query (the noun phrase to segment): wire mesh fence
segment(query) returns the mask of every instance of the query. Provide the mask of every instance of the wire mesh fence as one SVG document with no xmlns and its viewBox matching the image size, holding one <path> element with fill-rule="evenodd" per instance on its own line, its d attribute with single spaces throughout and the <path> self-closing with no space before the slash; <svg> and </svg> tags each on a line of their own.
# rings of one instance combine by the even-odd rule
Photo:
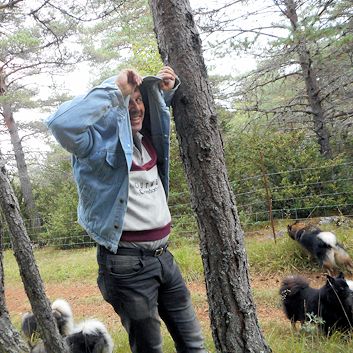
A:
<svg viewBox="0 0 353 353">
<path fill-rule="evenodd" d="M 272 220 L 287 220 L 320 217 L 353 217 L 353 163 L 345 163 L 329 167 L 292 169 L 280 172 L 254 175 L 245 177 L 231 182 L 236 203 L 242 226 L 245 230 L 249 227 L 264 226 Z M 70 236 L 59 236 L 60 231 L 53 234 L 48 223 L 43 222 L 40 227 L 34 228 L 30 226 L 30 221 L 25 219 L 26 228 L 29 236 L 35 246 L 53 246 L 65 249 L 70 248 L 93 246 L 94 242 L 76 222 L 76 214 L 74 213 L 63 218 L 71 220 L 61 225 Z M 197 235 L 197 225 L 192 209 L 188 192 L 172 193 L 169 199 L 169 204 L 173 222 L 172 232 L 181 236 L 193 237 Z M 3 243 L 5 247 L 10 247 L 10 235 L 4 220 L 0 220 L 3 224 L 4 234 L 4 239 Z"/>
</svg>

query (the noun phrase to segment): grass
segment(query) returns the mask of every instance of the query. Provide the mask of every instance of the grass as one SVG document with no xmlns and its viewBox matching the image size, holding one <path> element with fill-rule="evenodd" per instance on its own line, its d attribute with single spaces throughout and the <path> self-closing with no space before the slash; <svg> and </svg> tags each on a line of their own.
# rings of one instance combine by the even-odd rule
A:
<svg viewBox="0 0 353 353">
<path fill-rule="evenodd" d="M 313 264 L 303 250 L 295 242 L 288 238 L 284 237 L 277 239 L 276 244 L 272 239 L 264 240 L 252 239 L 250 238 L 245 240 L 249 263 L 252 270 L 263 274 L 280 273 L 295 271 L 307 271 L 313 268 Z"/>
<path fill-rule="evenodd" d="M 308 333 L 291 331 L 274 321 L 270 321 L 262 326 L 266 333 L 266 339 L 271 348 L 274 353 L 345 353 L 352 352 L 353 348 L 353 343 L 351 338 L 337 332 L 329 337 L 323 337 L 319 332 Z"/>
<path fill-rule="evenodd" d="M 281 306 L 278 288 L 274 288 L 262 289 L 252 288 L 252 291 L 253 297 L 257 305 L 264 305 L 275 308 L 280 308 Z"/>
<path fill-rule="evenodd" d="M 345 353 L 353 351 L 353 345 L 352 338 L 335 333 L 328 338 L 314 331 L 310 332 L 296 332 L 292 330 L 289 321 L 285 323 L 277 317 L 281 306 L 278 291 L 279 286 L 254 286 L 252 290 L 254 299 L 258 308 L 266 308 L 267 315 L 262 315 L 260 322 L 265 338 L 274 353 Z M 274 244 L 269 228 L 257 231 L 255 235 L 246 235 L 245 242 L 252 278 L 281 278 L 287 273 L 318 272 L 317 266 L 308 257 L 295 242 L 285 234 L 285 224 L 276 224 L 277 233 L 283 233 Z M 62 283 L 73 286 L 77 283 L 95 285 L 97 272 L 95 249 L 91 248 L 78 250 L 58 250 L 50 248 L 35 249 L 35 256 L 43 281 L 47 284 L 58 284 Z M 174 234 L 171 238 L 170 248 L 181 268 L 187 282 L 199 290 L 191 290 L 192 297 L 195 309 L 202 314 L 200 318 L 206 342 L 207 349 L 211 353 L 215 353 L 207 312 L 207 295 L 199 288 L 203 288 L 204 280 L 202 263 L 199 253 L 198 239 L 194 237 L 181 237 Z M 129 351 L 127 334 L 119 323 L 115 313 L 111 313 L 108 326 L 115 343 L 115 353 L 125 353 Z M 22 286 L 17 265 L 13 255 L 10 251 L 6 251 L 4 259 L 5 269 L 5 286 Z M 353 254 L 353 229 L 341 227 L 333 230 L 352 256 Z M 173 342 L 163 324 L 162 329 L 164 340 L 164 353 L 170 353 L 175 352 Z M 79 303 L 94 306 L 103 300 L 92 293 L 91 297 L 79 298 Z M 17 317 L 13 323 L 19 328 L 20 323 Z M 332 230 L 332 225 L 325 228 Z"/>
<path fill-rule="evenodd" d="M 87 283 L 95 283 L 96 281 L 98 267 L 95 258 L 95 248 L 90 248 L 70 250 L 59 250 L 52 248 L 45 248 L 35 250 L 34 254 L 42 279 L 46 283 L 59 283 L 77 281 Z M 12 284 L 19 283 L 20 277 L 16 260 L 10 251 L 6 251 L 4 256 L 5 270 L 5 276 L 7 283 Z"/>
</svg>

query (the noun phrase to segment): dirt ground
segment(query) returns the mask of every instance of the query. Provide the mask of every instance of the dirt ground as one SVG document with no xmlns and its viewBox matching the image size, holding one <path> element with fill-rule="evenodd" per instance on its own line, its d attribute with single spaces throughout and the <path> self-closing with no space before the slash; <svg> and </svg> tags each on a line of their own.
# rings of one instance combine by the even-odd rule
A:
<svg viewBox="0 0 353 353">
<path fill-rule="evenodd" d="M 76 321 L 89 318 L 95 318 L 103 320 L 108 327 L 114 327 L 114 325 L 120 325 L 120 321 L 111 306 L 103 300 L 97 286 L 84 283 L 77 283 L 70 286 L 66 284 L 51 284 L 46 286 L 46 292 L 49 299 L 53 301 L 58 298 L 64 298 L 70 303 Z M 23 313 L 31 310 L 29 302 L 22 286 L 16 287 L 12 286 L 6 289 L 6 300 L 8 309 L 12 317 L 19 322 Z M 258 318 L 262 322 L 276 318 L 289 326 L 289 322 L 285 317 L 280 307 L 271 304 L 267 305 L 263 303 L 256 303 Z M 282 277 L 278 276 L 269 277 L 251 276 L 251 283 L 252 289 L 259 291 L 271 288 L 279 288 Z M 209 326 L 208 308 L 206 300 L 202 300 L 195 305 L 197 315 L 203 326 Z M 206 293 L 204 285 L 198 282 L 192 282 L 187 285 L 192 293 L 206 299 Z M 312 287 L 320 287 L 325 280 L 318 274 L 308 273 L 303 275 L 309 279 Z"/>
</svg>

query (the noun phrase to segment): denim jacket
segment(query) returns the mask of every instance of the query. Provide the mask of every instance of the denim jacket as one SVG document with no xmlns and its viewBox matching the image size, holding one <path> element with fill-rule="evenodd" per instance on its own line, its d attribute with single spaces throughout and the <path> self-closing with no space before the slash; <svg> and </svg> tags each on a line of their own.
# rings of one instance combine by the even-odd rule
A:
<svg viewBox="0 0 353 353">
<path fill-rule="evenodd" d="M 133 143 L 128 109 L 129 97 L 124 98 L 115 83 L 116 77 L 111 77 L 98 86 L 89 91 L 86 95 L 77 97 L 70 101 L 63 103 L 55 113 L 46 119 L 46 123 L 59 143 L 72 154 L 72 162 L 74 178 L 76 183 L 79 197 L 78 208 L 78 221 L 92 238 L 99 244 L 104 246 L 112 252 L 116 252 L 123 228 L 124 216 L 127 208 L 129 177 L 129 172 L 132 163 Z M 167 196 L 169 185 L 169 154 L 170 132 L 170 115 L 169 108 L 172 97 L 179 84 L 172 91 L 164 92 L 159 89 L 160 78 L 149 76 L 144 78 L 140 88 L 146 111 L 141 133 L 149 135 L 156 150 L 158 170 Z"/>
</svg>

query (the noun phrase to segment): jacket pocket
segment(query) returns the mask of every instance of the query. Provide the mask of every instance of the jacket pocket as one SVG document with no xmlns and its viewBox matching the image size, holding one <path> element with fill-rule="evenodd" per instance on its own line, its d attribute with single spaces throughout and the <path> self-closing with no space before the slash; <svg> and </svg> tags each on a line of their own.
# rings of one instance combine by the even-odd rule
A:
<svg viewBox="0 0 353 353">
<path fill-rule="evenodd" d="M 87 178 L 92 180 L 96 178 L 98 182 L 106 184 L 115 184 L 117 176 L 119 164 L 118 158 L 116 154 L 112 152 L 103 151 L 99 151 L 94 154 L 82 160 L 81 161 L 82 166 L 85 170 Z"/>
<path fill-rule="evenodd" d="M 89 218 L 91 212 L 92 206 L 96 196 L 96 190 L 94 189 L 89 188 L 88 185 L 83 184 L 79 183 L 81 184 L 78 184 L 79 202 L 79 207 L 82 211 L 81 210 L 82 214 Z"/>
<path fill-rule="evenodd" d="M 113 168 L 118 168 L 119 164 L 118 158 L 116 154 L 108 151 L 105 158 L 108 165 Z"/>
</svg>

